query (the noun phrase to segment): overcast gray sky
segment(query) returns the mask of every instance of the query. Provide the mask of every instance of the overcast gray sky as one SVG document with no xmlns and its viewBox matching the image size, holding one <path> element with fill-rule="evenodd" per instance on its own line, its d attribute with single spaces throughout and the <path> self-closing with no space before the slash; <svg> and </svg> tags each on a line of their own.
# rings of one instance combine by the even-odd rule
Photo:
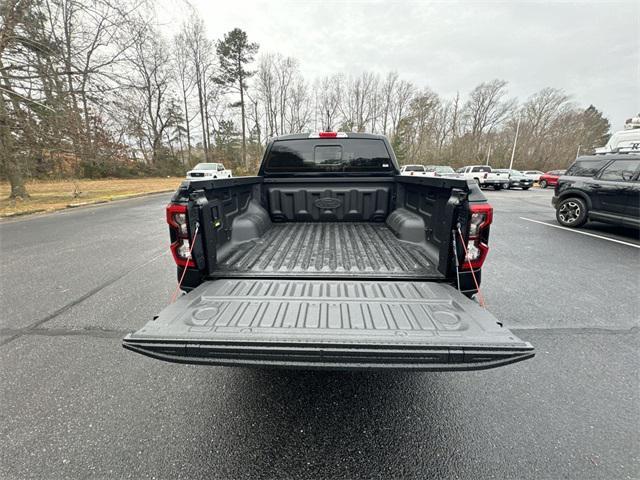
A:
<svg viewBox="0 0 640 480">
<path fill-rule="evenodd" d="M 586 107 L 592 103 L 608 117 L 614 130 L 622 128 L 623 120 L 640 112 L 640 1 L 618 2 L 443 2 L 415 1 L 400 2 L 266 1 L 232 0 L 217 1 L 191 0 L 204 18 L 213 39 L 236 27 L 244 29 L 251 40 L 260 43 L 261 51 L 278 52 L 299 59 L 302 73 L 308 78 L 340 72 L 356 74 L 364 70 L 385 73 L 394 69 L 404 78 L 420 86 L 427 86 L 447 98 L 459 91 L 464 95 L 480 82 L 494 78 L 507 79 L 511 94 L 522 100 L 546 85 L 563 89 L 578 103 Z M 170 8 L 172 25 L 178 25 L 183 11 Z"/>
</svg>

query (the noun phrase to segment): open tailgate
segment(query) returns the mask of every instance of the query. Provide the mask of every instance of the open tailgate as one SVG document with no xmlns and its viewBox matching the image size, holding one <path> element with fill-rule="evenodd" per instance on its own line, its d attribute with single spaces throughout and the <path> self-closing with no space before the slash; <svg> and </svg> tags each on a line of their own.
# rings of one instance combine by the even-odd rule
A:
<svg viewBox="0 0 640 480">
<path fill-rule="evenodd" d="M 138 331 L 125 337 L 122 344 L 127 349 L 162 360 L 184 363 L 222 365 L 338 369 L 382 369 L 391 368 L 425 370 L 470 370 L 496 367 L 534 357 L 534 348 L 499 325 L 495 317 L 449 285 L 430 282 L 220 279 L 206 282 L 167 307 L 155 318 Z"/>
</svg>

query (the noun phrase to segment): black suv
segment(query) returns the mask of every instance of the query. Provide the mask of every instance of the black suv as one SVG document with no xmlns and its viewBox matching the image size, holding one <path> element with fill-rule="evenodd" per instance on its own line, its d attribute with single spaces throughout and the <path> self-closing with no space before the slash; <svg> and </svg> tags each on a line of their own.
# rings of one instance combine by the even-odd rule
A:
<svg viewBox="0 0 640 480">
<path fill-rule="evenodd" d="M 556 210 L 557 221 L 562 225 L 568 227 L 580 227 L 590 220 L 606 222 L 625 226 L 640 227 L 640 154 L 610 154 L 579 157 L 575 162 L 558 181 L 552 203 Z"/>
</svg>

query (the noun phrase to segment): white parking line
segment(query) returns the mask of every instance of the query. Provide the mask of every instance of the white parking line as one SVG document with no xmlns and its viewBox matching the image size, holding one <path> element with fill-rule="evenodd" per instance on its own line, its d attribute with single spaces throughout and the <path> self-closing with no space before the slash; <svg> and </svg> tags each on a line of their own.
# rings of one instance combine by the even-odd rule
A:
<svg viewBox="0 0 640 480">
<path fill-rule="evenodd" d="M 519 218 L 527 221 L 545 225 L 551 227 L 561 229 L 575 233 L 597 238 L 629 246 L 634 247 L 640 249 L 640 245 L 611 238 L 586 232 L 548 223 L 546 222 L 531 219 L 524 217 L 519 217 Z"/>
</svg>

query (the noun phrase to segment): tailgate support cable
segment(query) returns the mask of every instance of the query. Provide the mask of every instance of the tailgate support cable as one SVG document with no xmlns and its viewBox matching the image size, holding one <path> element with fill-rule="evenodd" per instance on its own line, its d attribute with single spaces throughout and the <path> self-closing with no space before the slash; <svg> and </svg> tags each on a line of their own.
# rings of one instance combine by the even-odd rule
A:
<svg viewBox="0 0 640 480">
<path fill-rule="evenodd" d="M 452 242 L 455 261 L 456 275 L 457 284 L 457 288 L 460 292 L 460 275 L 459 271 L 460 267 L 459 262 L 457 251 L 457 247 L 455 234 L 455 230 L 452 230 Z"/>
<path fill-rule="evenodd" d="M 175 290 L 171 298 L 170 303 L 174 303 L 178 296 L 188 268 L 185 264 L 182 274 Z M 192 258 L 191 255 L 194 247 L 198 232 L 199 227 L 199 223 L 196 221 L 194 234 L 191 242 L 190 243 L 189 254 L 188 258 Z"/>
<path fill-rule="evenodd" d="M 473 267 L 470 267 L 470 272 L 472 276 L 477 292 L 478 296 L 478 300 L 481 307 L 486 307 L 485 301 L 475 274 Z M 457 226 L 457 231 L 463 248 L 466 262 L 468 255 L 467 250 L 461 230 L 459 223 Z M 453 232 L 454 238 L 454 254 L 456 261 L 456 271 L 458 278 L 458 288 L 460 291 L 459 276 L 459 267 L 457 250 L 455 246 L 456 245 L 455 238 L 455 231 Z"/>
</svg>

